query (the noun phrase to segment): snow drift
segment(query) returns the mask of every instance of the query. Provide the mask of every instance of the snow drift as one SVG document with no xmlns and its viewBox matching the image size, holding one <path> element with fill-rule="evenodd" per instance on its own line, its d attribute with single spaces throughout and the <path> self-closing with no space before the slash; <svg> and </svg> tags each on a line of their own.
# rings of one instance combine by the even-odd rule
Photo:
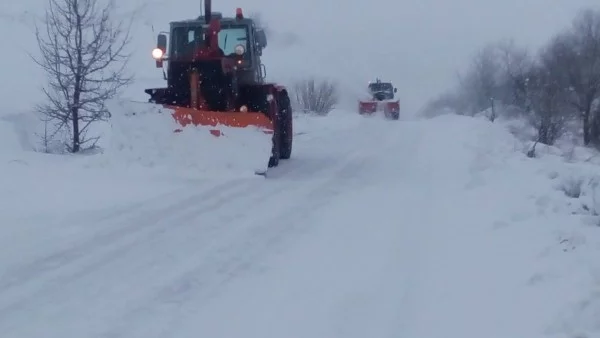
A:
<svg viewBox="0 0 600 338">
<path fill-rule="evenodd" d="M 272 147 L 271 135 L 266 134 L 256 128 L 232 128 L 223 126 L 209 127 L 186 126 L 182 132 L 173 132 L 182 127 L 172 118 L 170 110 L 159 105 L 121 101 L 114 101 L 111 105 L 112 115 L 111 128 L 108 136 L 110 141 L 101 159 L 112 166 L 137 166 L 175 175 L 190 175 L 194 177 L 236 176 L 234 177 L 254 175 L 255 171 L 262 171 L 266 170 Z M 210 129 L 219 129 L 225 134 L 217 138 L 210 134 Z"/>
</svg>

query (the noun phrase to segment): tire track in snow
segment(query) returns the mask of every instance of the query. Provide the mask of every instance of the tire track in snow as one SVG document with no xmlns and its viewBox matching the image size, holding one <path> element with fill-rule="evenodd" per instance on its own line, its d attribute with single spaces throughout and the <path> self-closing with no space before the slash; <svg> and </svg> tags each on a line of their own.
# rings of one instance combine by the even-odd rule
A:
<svg viewBox="0 0 600 338">
<path fill-rule="evenodd" d="M 187 230 L 182 232 L 186 227 L 196 227 L 195 219 L 212 211 L 218 210 L 225 205 L 231 206 L 231 201 L 236 201 L 242 207 L 251 202 L 264 200 L 268 197 L 291 192 L 295 189 L 282 189 L 274 185 L 268 190 L 256 188 L 263 183 L 261 179 L 247 181 L 242 179 L 221 184 L 201 194 L 195 194 L 177 203 L 172 203 L 170 207 L 156 212 L 151 216 L 143 217 L 144 221 L 161 213 L 172 215 L 155 221 L 150 227 L 144 227 L 144 234 L 137 230 L 128 235 L 129 241 L 120 240 L 118 245 L 109 245 L 105 239 L 95 244 L 93 248 L 98 247 L 97 251 L 107 248 L 107 253 L 90 252 L 90 247 L 86 248 L 87 252 L 79 252 L 83 261 L 77 265 L 77 259 L 62 264 L 63 270 L 57 270 L 57 276 L 47 277 L 42 281 L 36 280 L 37 284 L 42 284 L 34 294 L 30 289 L 16 288 L 27 298 L 19 298 L 12 293 L 13 302 L 0 308 L 0 323 L 9 315 L 19 310 L 25 311 L 45 299 L 50 303 L 60 304 L 62 296 L 60 292 L 63 288 L 75 287 L 82 278 L 87 277 L 98 280 L 106 277 L 106 275 L 96 276 L 103 267 L 107 267 L 121 259 L 141 245 L 152 243 L 152 239 L 159 240 L 167 233 L 181 233 L 188 234 Z M 221 222 L 210 227 L 198 226 L 198 233 L 207 240 L 218 240 L 218 231 L 225 232 L 231 231 L 222 225 L 245 216 L 239 213 L 221 213 Z M 175 204 L 183 205 L 185 212 L 173 214 L 171 210 Z M 129 224 L 140 224 L 140 220 L 134 221 L 128 220 Z M 0 303 L 7 303 L 0 292 Z M 206 198 L 209 204 L 197 204 Z M 244 196 L 244 199 L 238 199 L 237 196 Z M 202 246 L 202 242 L 197 242 L 198 246 Z M 148 271 L 148 266 L 142 267 Z M 57 265 L 54 270 L 61 268 Z M 36 269 L 34 264 L 31 268 Z M 112 237 L 118 234 L 111 234 Z"/>
<path fill-rule="evenodd" d="M 52 323 L 55 331 L 74 329 L 70 334 L 82 335 L 95 329 L 115 327 L 112 337 L 140 321 L 138 327 L 149 326 L 148 335 L 153 335 L 152 325 L 159 325 L 158 330 L 167 328 L 172 325 L 161 326 L 151 319 L 164 316 L 174 321 L 202 304 L 197 302 L 216 296 L 232 279 L 253 267 L 252 263 L 270 253 L 271 249 L 291 234 L 302 230 L 302 219 L 341 192 L 338 188 L 351 189 L 357 170 L 368 170 L 370 166 L 364 145 L 346 143 L 322 164 L 304 162 L 301 166 L 289 168 L 290 180 L 251 180 L 249 184 L 242 180 L 230 181 L 184 198 L 179 198 L 168 206 L 139 217 L 145 208 L 132 212 L 121 210 L 118 215 L 109 215 L 94 226 L 109 225 L 111 229 L 76 246 L 39 260 L 37 264 L 50 263 L 45 269 L 35 271 L 38 266 L 32 264 L 16 271 L 22 285 L 12 284 L 10 295 L 0 288 L 0 323 L 17 325 L 19 318 L 26 318 L 39 324 Z M 188 260 L 198 259 L 199 264 L 175 261 L 179 266 L 155 265 L 155 260 L 167 255 Z M 88 318 L 88 328 L 69 324 L 69 314 Z M 105 306 L 107 311 L 96 313 L 111 319 L 93 318 L 99 306 Z M 176 252 L 156 254 L 161 245 Z M 297 179 L 315 178 L 301 184 L 289 184 Z M 15 326 L 16 333 L 36 329 Z M 160 312 L 158 317 L 147 316 L 155 311 Z M 147 284 L 140 288 L 133 282 L 140 282 Z M 262 216 L 263 211 L 269 212 L 269 217 Z M 240 206 L 242 212 L 231 211 Z M 102 325 L 92 325 L 103 319 Z M 322 156 L 328 152 L 317 152 Z"/>
<path fill-rule="evenodd" d="M 158 317 L 166 317 L 173 321 L 182 321 L 198 304 L 202 304 L 218 294 L 232 280 L 240 274 L 249 269 L 263 256 L 273 252 L 273 248 L 281 243 L 283 238 L 301 230 L 304 225 L 304 219 L 309 216 L 311 210 L 326 207 L 328 201 L 341 192 L 338 188 L 354 177 L 356 170 L 368 167 L 368 159 L 361 152 L 356 152 L 326 179 L 295 196 L 295 201 L 309 201 L 301 207 L 294 203 L 288 208 L 278 211 L 271 217 L 265 219 L 260 217 L 255 221 L 248 222 L 238 234 L 232 235 L 229 241 L 214 241 L 218 244 L 210 250 L 215 259 L 205 259 L 198 265 L 192 266 L 192 269 L 184 272 L 178 278 L 162 288 L 151 298 L 140 304 L 124 317 L 119 325 L 103 336 L 110 337 L 129 337 L 125 329 L 137 320 L 145 323 L 148 328 L 145 334 L 149 336 L 155 336 L 157 331 L 164 330 L 160 336 L 168 336 L 172 327 L 177 327 L 176 323 L 162 327 L 152 328 L 146 318 L 151 312 Z M 249 219 L 255 219 L 249 215 L 245 215 Z"/>
<path fill-rule="evenodd" d="M 109 251 L 103 254 L 118 260 L 118 254 L 126 251 L 129 246 L 144 237 L 139 233 L 160 230 L 161 225 L 176 223 L 182 212 L 190 210 L 194 213 L 210 211 L 219 203 L 238 193 L 244 193 L 247 188 L 245 184 L 240 184 L 244 180 L 236 180 L 219 184 L 200 193 L 195 193 L 182 200 L 180 199 L 152 211 L 140 218 L 120 220 L 109 231 L 95 236 L 70 248 L 59 251 L 33 262 L 27 266 L 13 269 L 7 272 L 5 277 L 0 279 L 0 304 L 5 302 L 4 298 L 10 293 L 10 298 L 18 297 L 18 293 L 14 292 L 14 288 L 25 291 L 29 298 L 35 297 L 40 293 L 46 292 L 53 287 L 61 287 L 79 275 L 83 275 L 98 267 L 102 259 L 92 263 L 73 274 L 61 275 L 61 270 L 67 266 L 97 255 L 96 251 L 100 251 L 108 247 Z M 12 305 L 0 305 L 0 321 L 4 312 L 9 311 Z M 27 287 L 33 284 L 39 286 L 38 291 L 33 293 Z M 101 219 L 105 222 L 114 220 L 116 216 Z M 214 202 L 207 205 L 201 205 L 205 199 Z M 135 212 L 140 212 L 139 207 Z M 211 199 L 217 197 L 216 201 Z"/>
<path fill-rule="evenodd" d="M 300 143 L 296 148 L 294 156 L 288 160 L 282 161 L 278 167 L 272 168 L 267 175 L 268 179 L 274 179 L 290 181 L 304 181 L 304 180 L 318 177 L 327 171 L 331 171 L 330 175 L 334 175 L 339 167 L 344 164 L 343 161 L 350 158 L 361 149 L 365 147 L 365 143 L 355 137 L 358 132 L 366 132 L 363 130 L 350 129 L 335 133 L 335 140 L 332 140 L 332 135 L 328 133 L 312 139 L 305 143 Z M 335 145 L 335 148 L 325 146 L 329 143 Z M 380 137 L 381 133 L 375 133 L 373 137 Z M 374 145 L 379 142 L 373 141 Z"/>
</svg>

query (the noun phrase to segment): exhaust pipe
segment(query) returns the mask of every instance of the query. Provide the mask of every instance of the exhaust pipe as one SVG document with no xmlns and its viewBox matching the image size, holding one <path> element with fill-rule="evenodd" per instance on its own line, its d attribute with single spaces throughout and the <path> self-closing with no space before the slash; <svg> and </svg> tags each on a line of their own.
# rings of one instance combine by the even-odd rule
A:
<svg viewBox="0 0 600 338">
<path fill-rule="evenodd" d="M 205 23 L 208 24 L 209 24 L 211 20 L 212 16 L 211 0 L 204 0 L 204 5 Z"/>
</svg>

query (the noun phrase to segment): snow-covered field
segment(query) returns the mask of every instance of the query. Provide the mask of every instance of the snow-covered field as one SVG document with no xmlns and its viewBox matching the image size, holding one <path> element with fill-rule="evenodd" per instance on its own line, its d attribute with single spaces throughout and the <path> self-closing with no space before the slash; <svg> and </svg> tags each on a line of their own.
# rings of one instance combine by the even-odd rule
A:
<svg viewBox="0 0 600 338">
<path fill-rule="evenodd" d="M 384 121 L 378 118 L 362 118 L 351 112 L 336 111 L 327 117 L 297 116 L 293 158 L 271 172 L 267 179 L 256 176 L 211 176 L 188 169 L 207 164 L 193 155 L 218 143 L 195 132 L 173 152 L 165 154 L 173 146 L 157 124 L 167 121 L 136 116 L 145 128 L 129 134 L 137 122 L 122 120 L 108 134 L 115 145 L 126 139 L 141 149 L 138 163 L 124 147 L 108 147 L 103 154 L 67 158 L 23 151 L 16 122 L 0 122 L 2 129 L 0 237 L 0 331 L 3 337 L 380 337 L 576 337 L 600 335 L 598 289 L 598 220 L 595 214 L 594 182 L 596 165 L 570 161 L 540 147 L 538 160 L 525 157 L 522 144 L 504 126 L 473 118 L 445 116 L 429 120 Z M 567 197 L 563 191 L 581 178 L 580 198 Z M 165 142 L 165 147 L 145 147 Z"/>
</svg>

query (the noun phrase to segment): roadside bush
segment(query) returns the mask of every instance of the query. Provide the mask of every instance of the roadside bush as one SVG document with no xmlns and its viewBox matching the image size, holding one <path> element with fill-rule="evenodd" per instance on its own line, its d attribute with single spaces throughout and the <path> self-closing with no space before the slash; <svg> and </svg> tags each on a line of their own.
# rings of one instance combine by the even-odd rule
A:
<svg viewBox="0 0 600 338">
<path fill-rule="evenodd" d="M 314 78 L 308 78 L 295 83 L 294 88 L 296 108 L 295 110 L 304 112 L 305 113 L 315 113 L 319 115 L 326 115 L 335 108 L 336 105 L 339 101 L 339 92 L 338 88 L 334 82 L 325 80 L 318 80 Z"/>
</svg>

